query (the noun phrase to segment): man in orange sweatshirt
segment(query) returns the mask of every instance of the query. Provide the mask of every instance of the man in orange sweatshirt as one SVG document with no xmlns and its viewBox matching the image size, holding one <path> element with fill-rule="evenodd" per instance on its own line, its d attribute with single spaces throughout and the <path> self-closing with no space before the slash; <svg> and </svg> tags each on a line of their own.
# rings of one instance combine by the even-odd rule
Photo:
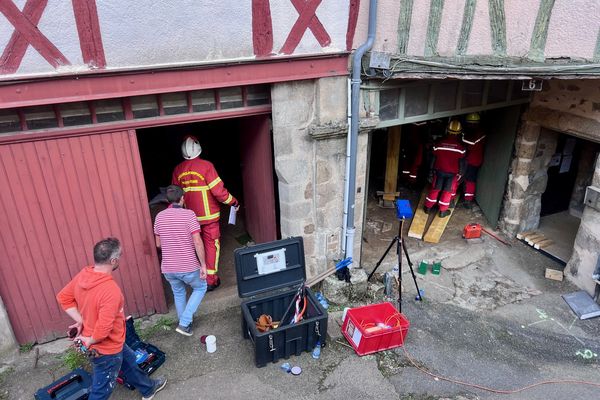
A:
<svg viewBox="0 0 600 400">
<path fill-rule="evenodd" d="M 125 343 L 124 295 L 111 274 L 120 266 L 121 246 L 117 238 L 107 238 L 94 245 L 94 265 L 86 267 L 73 278 L 56 296 L 63 310 L 76 322 L 68 328 L 77 328 L 76 340 L 80 340 L 86 348 L 95 354 L 90 360 L 93 367 L 92 387 L 89 400 L 109 399 L 115 387 L 117 377 L 121 369 L 126 380 L 140 391 L 144 400 L 153 399 L 156 393 L 164 388 L 167 382 L 165 378 L 153 380 L 137 365 L 135 354 Z"/>
</svg>

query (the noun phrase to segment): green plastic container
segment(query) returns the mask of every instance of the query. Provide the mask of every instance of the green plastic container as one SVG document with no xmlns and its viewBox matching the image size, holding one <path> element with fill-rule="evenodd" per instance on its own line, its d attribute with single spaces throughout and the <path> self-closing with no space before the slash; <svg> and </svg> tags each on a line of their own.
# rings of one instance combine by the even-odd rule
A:
<svg viewBox="0 0 600 400">
<path fill-rule="evenodd" d="M 426 274 L 429 267 L 428 261 L 424 260 L 420 262 L 418 269 L 418 273 L 425 275 Z"/>
<path fill-rule="evenodd" d="M 441 271 L 441 262 L 434 262 L 432 265 L 432 274 L 437 275 L 439 275 Z"/>
</svg>

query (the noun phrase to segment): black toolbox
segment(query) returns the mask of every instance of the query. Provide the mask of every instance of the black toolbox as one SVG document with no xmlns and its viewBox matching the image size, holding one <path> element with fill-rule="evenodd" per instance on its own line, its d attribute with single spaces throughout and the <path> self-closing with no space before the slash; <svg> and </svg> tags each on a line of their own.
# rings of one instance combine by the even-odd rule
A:
<svg viewBox="0 0 600 400">
<path fill-rule="evenodd" d="M 269 362 L 276 362 L 281 358 L 289 358 L 292 354 L 299 355 L 303 352 L 310 351 L 320 342 L 321 346 L 325 345 L 328 315 L 309 287 L 305 289 L 307 305 L 303 320 L 290 325 L 296 307 L 292 303 L 299 288 L 304 284 L 306 277 L 303 241 L 301 237 L 293 237 L 287 239 L 236 249 L 234 253 L 239 297 L 249 299 L 242 302 L 241 306 L 242 318 L 241 322 L 243 336 L 250 339 L 253 343 L 255 351 L 255 362 L 257 367 L 263 367 Z M 273 321 L 281 322 L 279 327 L 262 333 L 255 327 L 256 320 L 263 314 L 271 315 Z M 291 304 L 291 309 L 285 322 L 280 320 Z"/>
<path fill-rule="evenodd" d="M 167 355 L 155 346 L 146 342 L 142 342 L 135 329 L 134 321 L 133 317 L 129 317 L 126 321 L 126 334 L 125 343 L 136 353 L 136 357 L 144 352 L 148 355 L 146 359 L 140 358 L 138 365 L 140 368 L 150 375 L 164 363 Z M 117 379 L 118 383 L 122 384 L 132 390 L 135 389 L 132 385 L 127 382 L 121 370 Z"/>
<path fill-rule="evenodd" d="M 76 369 L 55 381 L 49 385 L 37 391 L 33 397 L 37 400 L 83 400 L 88 399 L 89 393 L 91 392 L 92 380 L 91 375 L 83 369 Z"/>
</svg>

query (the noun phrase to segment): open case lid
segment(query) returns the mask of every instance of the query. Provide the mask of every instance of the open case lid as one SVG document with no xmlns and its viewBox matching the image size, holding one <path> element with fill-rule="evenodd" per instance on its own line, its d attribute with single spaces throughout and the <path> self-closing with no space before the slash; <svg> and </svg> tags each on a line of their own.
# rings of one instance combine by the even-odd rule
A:
<svg viewBox="0 0 600 400">
<path fill-rule="evenodd" d="M 291 238 L 236 249 L 234 253 L 239 297 L 251 297 L 278 289 L 289 287 L 297 287 L 306 279 L 303 241 L 302 237 L 293 237 Z"/>
</svg>

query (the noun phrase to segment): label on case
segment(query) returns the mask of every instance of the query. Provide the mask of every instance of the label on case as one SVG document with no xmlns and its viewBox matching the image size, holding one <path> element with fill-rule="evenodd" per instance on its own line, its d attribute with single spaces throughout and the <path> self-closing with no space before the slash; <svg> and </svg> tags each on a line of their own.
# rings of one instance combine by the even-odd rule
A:
<svg viewBox="0 0 600 400">
<path fill-rule="evenodd" d="M 357 329 L 351 320 L 349 320 L 346 328 L 346 332 L 348 335 L 352 340 L 355 346 L 358 347 L 362 338 L 362 334 L 359 329 Z"/>
<path fill-rule="evenodd" d="M 274 273 L 286 269 L 286 265 L 285 248 L 275 250 L 271 251 L 262 253 L 258 253 L 254 255 L 256 259 L 258 274 L 262 275 Z"/>
</svg>

